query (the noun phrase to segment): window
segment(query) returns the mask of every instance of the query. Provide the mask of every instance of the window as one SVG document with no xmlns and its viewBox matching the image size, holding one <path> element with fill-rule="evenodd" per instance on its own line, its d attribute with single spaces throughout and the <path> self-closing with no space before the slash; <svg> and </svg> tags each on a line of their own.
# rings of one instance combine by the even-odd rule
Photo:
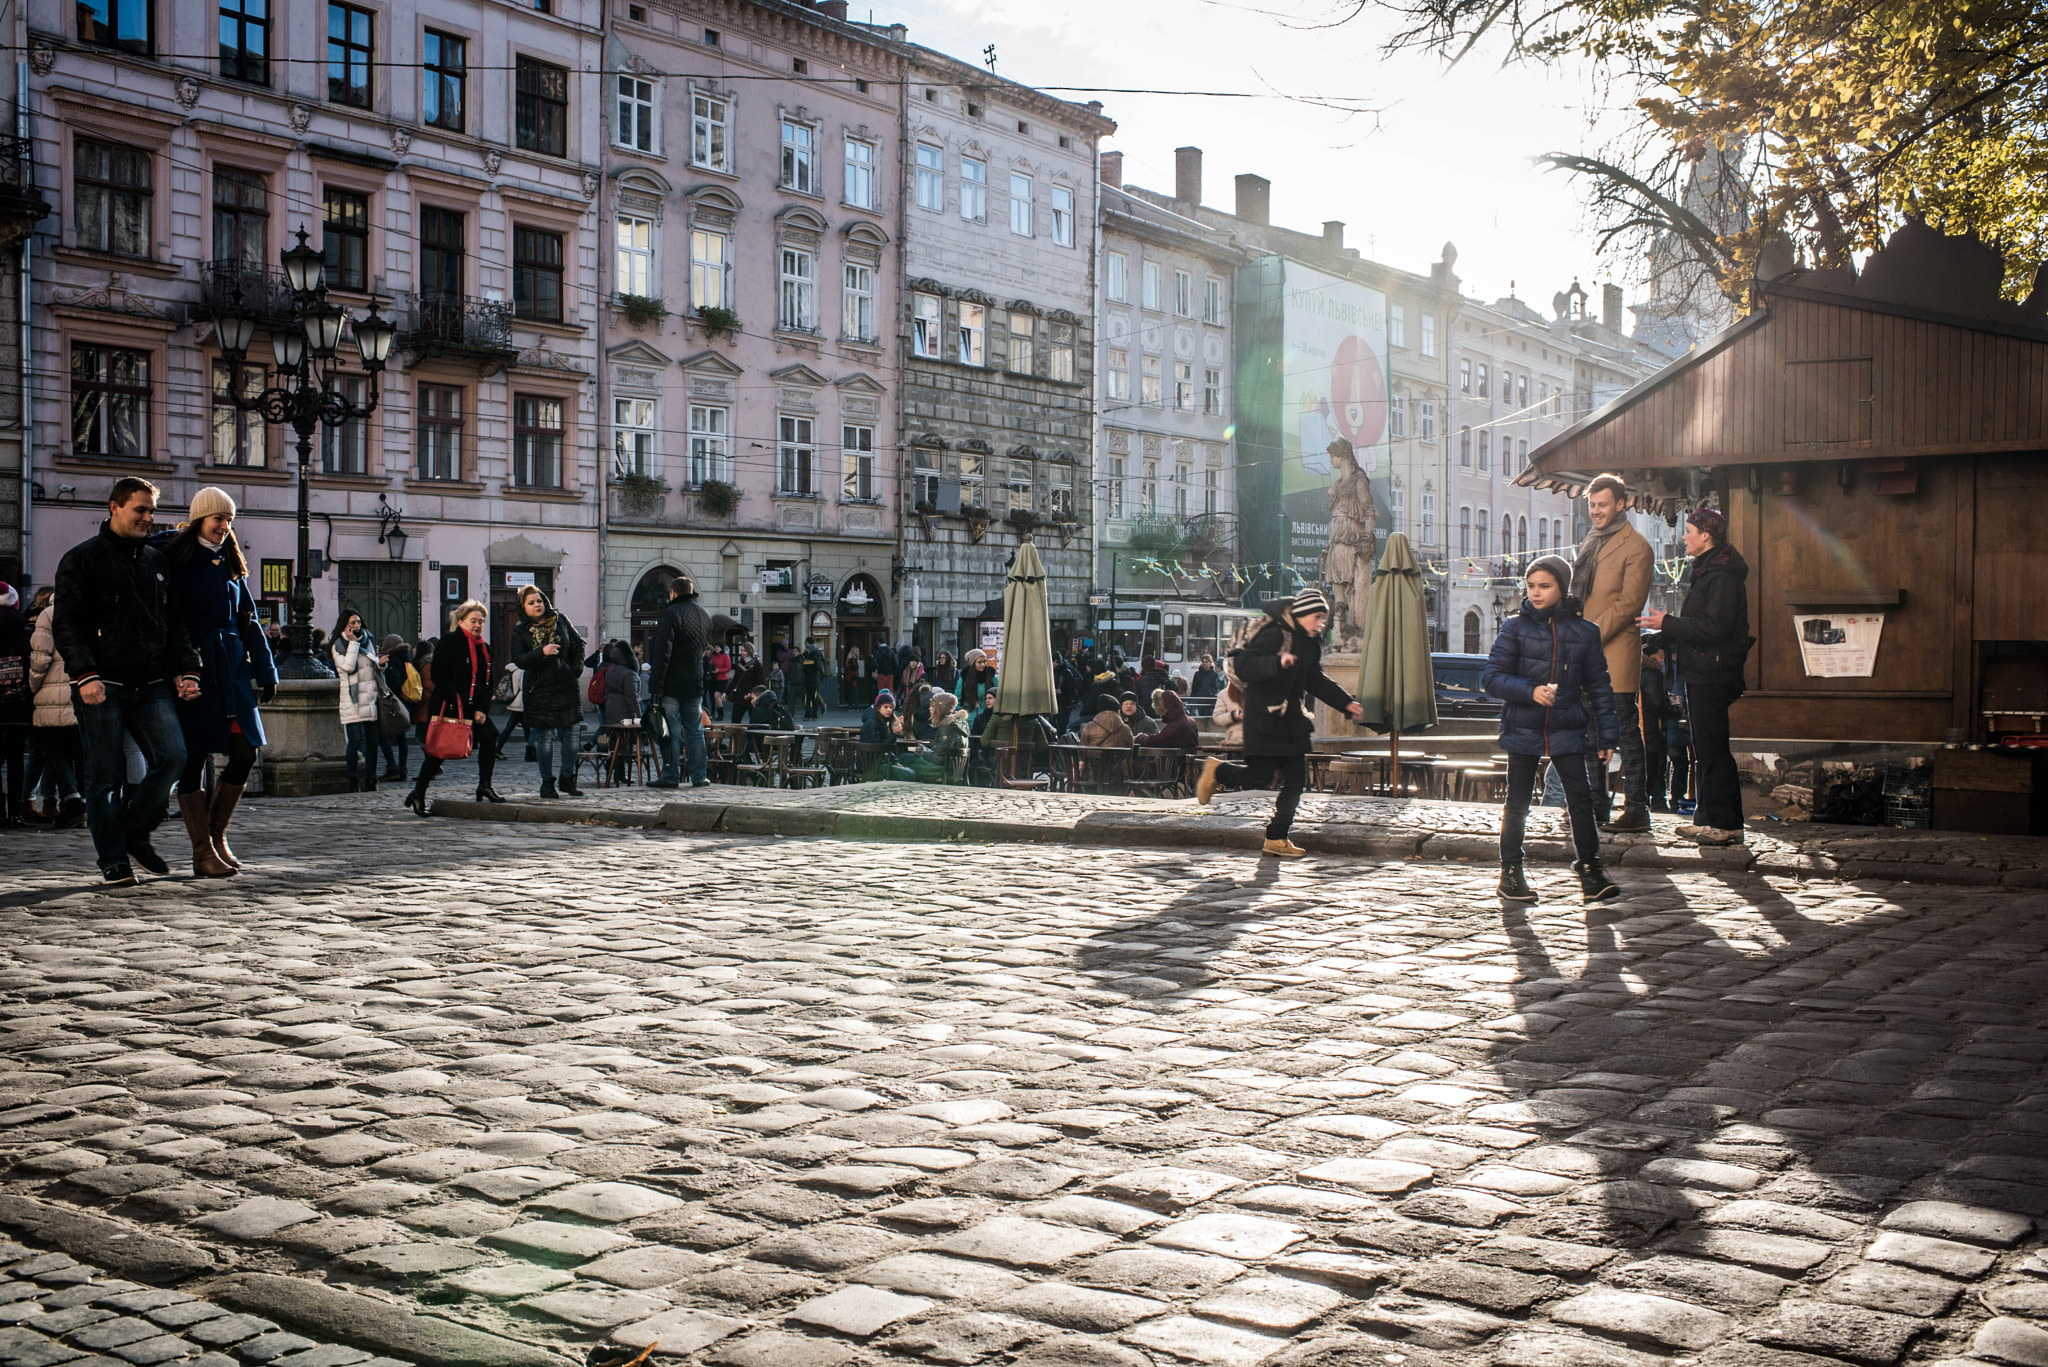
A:
<svg viewBox="0 0 2048 1367">
<path fill-rule="evenodd" d="M 727 100 L 711 95 L 693 93 L 692 108 L 691 162 L 695 165 L 719 171 L 729 171 L 729 106 Z"/>
<path fill-rule="evenodd" d="M 327 474 L 360 476 L 368 473 L 367 446 L 368 420 L 353 416 L 339 427 L 322 426 L 322 471 Z M 368 402 L 368 381 L 366 376 L 344 374 L 334 377 L 335 389 L 358 411 Z"/>
<path fill-rule="evenodd" d="M 724 234 L 698 229 L 691 233 L 691 304 L 695 309 L 730 308 L 727 275 L 729 241 Z"/>
<path fill-rule="evenodd" d="M 268 84 L 267 49 L 269 0 L 219 0 L 219 27 L 220 73 L 223 77 L 259 84 Z"/>
<path fill-rule="evenodd" d="M 562 279 L 563 267 L 563 235 L 525 227 L 514 227 L 514 312 L 517 317 L 560 323 L 563 319 Z"/>
<path fill-rule="evenodd" d="M 263 468 L 266 464 L 265 426 L 261 412 L 238 410 L 229 394 L 233 368 L 225 360 L 212 361 L 212 391 L 210 464 L 221 467 Z M 240 392 L 245 399 L 261 395 L 265 382 L 265 372 L 261 366 L 244 365 L 240 373 Z"/>
<path fill-rule="evenodd" d="M 1189 500 L 1192 477 L 1192 468 L 1188 464 L 1176 464 L 1173 480 L 1174 484 L 1174 512 L 1176 517 L 1185 518 L 1189 515 Z"/>
<path fill-rule="evenodd" d="M 152 49 L 153 0 L 79 0 L 76 6 L 79 40 L 85 43 L 118 49 L 140 55 L 149 55 Z"/>
<path fill-rule="evenodd" d="M 1475 553 L 1479 558 L 1490 555 L 1489 544 L 1490 535 L 1488 510 L 1481 508 L 1477 515 L 1474 528 L 1476 538 Z"/>
<path fill-rule="evenodd" d="M 1141 369 L 1140 401 L 1144 406 L 1157 407 L 1161 405 L 1161 360 L 1155 356 L 1141 356 Z"/>
<path fill-rule="evenodd" d="M 1214 368 L 1205 368 L 1204 373 L 1203 398 L 1203 413 L 1210 416 L 1221 416 L 1221 370 Z"/>
<path fill-rule="evenodd" d="M 843 327 L 846 338 L 867 341 L 875 340 L 877 336 L 875 309 L 875 284 L 873 267 L 848 262 L 844 267 Z"/>
<path fill-rule="evenodd" d="M 1405 348 L 1405 306 L 1400 304 L 1390 304 L 1387 318 L 1387 340 L 1390 347 Z"/>
<path fill-rule="evenodd" d="M 1490 440 L 1491 434 L 1489 430 L 1482 428 L 1477 434 L 1478 468 L 1482 472 L 1490 470 Z"/>
<path fill-rule="evenodd" d="M 1489 370 L 1486 364 L 1482 363 L 1477 366 L 1476 393 L 1478 397 L 1490 397 L 1489 384 Z"/>
<path fill-rule="evenodd" d="M 1149 261 L 1143 261 L 1141 271 L 1141 305 L 1144 309 L 1160 310 L 1160 269 L 1157 263 Z"/>
<path fill-rule="evenodd" d="M 1074 518 L 1076 511 L 1074 492 L 1074 471 L 1072 467 L 1064 464 L 1053 464 L 1048 471 L 1048 511 L 1055 517 L 1065 519 Z"/>
<path fill-rule="evenodd" d="M 1105 291 L 1107 299 L 1116 302 L 1127 302 L 1127 257 L 1122 253 L 1111 252 L 1106 255 Z"/>
<path fill-rule="evenodd" d="M 723 407 L 692 405 L 689 414 L 690 465 L 689 482 L 692 487 L 699 487 L 711 480 L 730 481 L 730 453 L 729 410 Z"/>
<path fill-rule="evenodd" d="M 912 319 L 913 356 L 938 359 L 941 349 L 941 309 L 939 296 L 916 292 L 913 296 Z"/>
<path fill-rule="evenodd" d="M 426 124 L 458 132 L 465 128 L 466 80 L 466 40 L 427 29 L 424 34 L 423 57 L 422 113 Z"/>
<path fill-rule="evenodd" d="M 1432 357 L 1436 355 L 1436 318 L 1434 314 L 1425 312 L 1421 316 L 1421 341 L 1420 350 L 1423 355 Z"/>
<path fill-rule="evenodd" d="M 1539 553 L 1548 550 L 1549 522 L 1548 518 L 1539 518 L 1537 522 L 1537 549 Z"/>
<path fill-rule="evenodd" d="M 1520 439 L 1519 444 L 1517 469 L 1527 469 L 1529 462 L 1529 444 L 1527 439 Z"/>
<path fill-rule="evenodd" d="M 657 144 L 654 82 L 632 75 L 621 73 L 616 75 L 615 101 L 616 121 L 613 138 L 618 146 L 650 154 L 658 151 Z"/>
<path fill-rule="evenodd" d="M 1470 557 L 1472 553 L 1472 515 L 1470 507 L 1461 507 L 1459 511 L 1458 551 L 1459 557 Z"/>
<path fill-rule="evenodd" d="M 808 194 L 815 194 L 815 130 L 808 125 L 784 119 L 781 125 L 782 160 L 780 184 L 785 188 Z"/>
<path fill-rule="evenodd" d="M 1403 530 L 1405 526 L 1405 490 L 1400 480 L 1396 479 L 1391 484 L 1391 511 L 1394 530 Z"/>
<path fill-rule="evenodd" d="M 703 41 L 705 46 L 715 48 L 721 45 L 721 36 L 718 30 L 707 28 L 703 30 Z"/>
<path fill-rule="evenodd" d="M 1035 320 L 1030 314 L 1014 310 L 1010 315 L 1008 347 L 1008 369 L 1013 373 L 1029 375 L 1034 373 Z"/>
<path fill-rule="evenodd" d="M 1156 515 L 1158 508 L 1159 461 L 1155 459 L 1144 459 L 1141 465 L 1140 500 L 1140 515 L 1148 517 Z"/>
<path fill-rule="evenodd" d="M 848 137 L 845 141 L 845 171 L 844 200 L 850 206 L 872 210 L 878 208 L 875 177 L 875 148 L 872 143 Z"/>
<path fill-rule="evenodd" d="M 1529 549 L 1528 540 L 1528 521 L 1526 517 L 1522 517 L 1517 520 L 1517 553 L 1526 555 Z"/>
<path fill-rule="evenodd" d="M 1512 539 L 1513 521 L 1512 516 L 1504 514 L 1501 530 L 1502 534 L 1499 550 L 1500 555 L 1506 556 L 1513 553 L 1513 543 Z"/>
<path fill-rule="evenodd" d="M 1174 407 L 1180 411 L 1192 411 L 1194 404 L 1194 380 L 1192 363 L 1176 362 L 1174 369 Z"/>
<path fill-rule="evenodd" d="M 1220 325 L 1224 322 L 1223 309 L 1224 281 L 1211 277 L 1205 279 L 1203 316 L 1204 322 Z"/>
<path fill-rule="evenodd" d="M 961 166 L 961 198 L 960 211 L 964 221 L 985 222 L 987 215 L 987 170 L 985 161 L 962 157 Z M 943 195 L 938 206 L 943 209 Z"/>
<path fill-rule="evenodd" d="M 944 208 L 943 152 L 940 148 L 920 143 L 916 146 L 915 197 L 918 207 L 935 212 L 942 212 Z"/>
<path fill-rule="evenodd" d="M 1529 382 L 1527 374 L 1516 377 L 1516 397 L 1515 402 L 1518 410 L 1527 409 L 1529 397 Z"/>
<path fill-rule="evenodd" d="M 1476 608 L 1466 612 L 1463 625 L 1464 654 L 1477 654 L 1481 652 L 1482 617 Z"/>
<path fill-rule="evenodd" d="M 963 507 L 984 507 L 982 484 L 984 458 L 978 454 L 962 454 L 959 458 L 959 471 L 961 483 L 961 502 Z"/>
<path fill-rule="evenodd" d="M 1010 225 L 1012 234 L 1027 237 L 1033 236 L 1032 207 L 1033 181 L 1030 177 L 1013 173 L 1010 179 Z"/>
<path fill-rule="evenodd" d="M 1212 468 L 1205 471 L 1204 512 L 1211 515 L 1217 514 L 1220 510 L 1220 471 Z"/>
<path fill-rule="evenodd" d="M 1075 378 L 1075 327 L 1071 324 L 1054 323 L 1050 327 L 1050 339 L 1047 378 L 1057 381 L 1072 382 Z"/>
<path fill-rule="evenodd" d="M 1405 396 L 1395 395 L 1389 401 L 1389 435 L 1394 438 L 1402 438 L 1406 436 L 1406 417 L 1407 401 Z"/>
<path fill-rule="evenodd" d="M 1108 400 L 1125 400 L 1128 395 L 1128 350 L 1111 348 L 1107 352 L 1107 361 L 1105 394 Z"/>
<path fill-rule="evenodd" d="M 927 449 L 919 448 L 913 453 L 912 496 L 915 504 L 932 508 L 937 506 L 941 476 L 935 454 Z"/>
<path fill-rule="evenodd" d="M 845 425 L 842 429 L 843 474 L 842 501 L 873 502 L 877 497 L 875 478 L 875 459 L 873 447 L 873 429 L 867 426 Z"/>
<path fill-rule="evenodd" d="M 562 484 L 561 456 L 563 443 L 563 403 L 558 398 L 530 395 L 514 395 L 513 483 L 519 487 L 556 488 Z"/>
<path fill-rule="evenodd" d="M 567 155 L 567 70 L 561 67 L 522 56 L 516 58 L 515 141 L 517 148 L 560 158 Z"/>
<path fill-rule="evenodd" d="M 1459 363 L 1459 388 L 1461 393 L 1468 395 L 1472 393 L 1472 383 L 1473 375 L 1472 362 L 1468 359 L 1461 359 Z"/>
<path fill-rule="evenodd" d="M 459 387 L 440 385 L 419 385 L 416 394 L 417 447 L 420 479 L 452 481 L 461 479 L 460 453 L 463 431 L 463 392 Z"/>
<path fill-rule="evenodd" d="M 808 332 L 816 330 L 814 256 L 808 251 L 786 247 L 780 253 L 781 284 L 779 326 L 786 330 Z"/>
<path fill-rule="evenodd" d="M 784 496 L 811 497 L 818 492 L 814 482 L 815 460 L 811 419 L 786 415 L 779 418 L 780 433 L 777 493 Z"/>
<path fill-rule="evenodd" d="M 614 473 L 621 476 L 628 475 L 650 476 L 655 473 L 655 400 L 636 398 L 614 398 Z"/>
<path fill-rule="evenodd" d="M 956 335 L 956 359 L 962 363 L 978 366 L 984 364 L 985 346 L 985 307 L 979 304 L 963 303 L 959 305 L 959 319 Z"/>
<path fill-rule="evenodd" d="M 1435 534 L 1435 494 L 1432 486 L 1425 485 L 1421 501 L 1421 530 L 1423 545 L 1433 547 Z"/>
<path fill-rule="evenodd" d="M 1051 191 L 1052 223 L 1052 238 L 1055 246 L 1072 247 L 1074 243 L 1074 196 L 1071 187 L 1054 186 Z"/>
<path fill-rule="evenodd" d="M 615 238 L 615 274 L 619 294 L 653 298 L 655 293 L 653 267 L 654 223 L 649 219 L 622 214 L 616 219 Z"/>
<path fill-rule="evenodd" d="M 1547 385 L 1539 382 L 1537 389 L 1537 413 L 1542 416 L 1549 416 L 1549 393 Z"/>
<path fill-rule="evenodd" d="M 432 298 L 458 298 L 463 295 L 464 216 L 457 212 L 427 206 L 422 211 L 420 288 L 422 294 Z"/>
<path fill-rule="evenodd" d="M 1472 433 L 1470 427 L 1460 427 L 1459 432 L 1459 462 L 1461 467 L 1470 468 L 1472 461 Z"/>
<path fill-rule="evenodd" d="M 76 247 L 145 259 L 150 255 L 152 224 L 151 163 L 149 154 L 140 150 L 78 138 L 74 145 L 74 227 Z"/>
<path fill-rule="evenodd" d="M 213 251 L 215 261 L 231 261 L 243 266 L 262 268 L 266 264 L 268 225 L 266 182 L 259 173 L 218 166 L 213 171 Z"/>
<path fill-rule="evenodd" d="M 372 12 L 337 0 L 329 0 L 327 11 L 327 99 L 331 102 L 362 108 L 370 108 L 372 95 L 372 71 L 374 63 L 374 16 Z"/>
<path fill-rule="evenodd" d="M 1436 435 L 1436 406 L 1434 402 L 1425 401 L 1420 406 L 1420 439 L 1425 442 L 1434 442 Z"/>
<path fill-rule="evenodd" d="M 1175 278 L 1176 315 L 1185 317 L 1193 315 L 1193 278 L 1188 272 L 1176 270 L 1174 274 Z"/>
<path fill-rule="evenodd" d="M 1126 462 L 1123 456 L 1111 456 L 1108 460 L 1108 477 L 1106 487 L 1108 507 L 1107 513 L 1110 518 L 1122 518 L 1124 514 L 1124 503 L 1126 472 Z"/>
</svg>

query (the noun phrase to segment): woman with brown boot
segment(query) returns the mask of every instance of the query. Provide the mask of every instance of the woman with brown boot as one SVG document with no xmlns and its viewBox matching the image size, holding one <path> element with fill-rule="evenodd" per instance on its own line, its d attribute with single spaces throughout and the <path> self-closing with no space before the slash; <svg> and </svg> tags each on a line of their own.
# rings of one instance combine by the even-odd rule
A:
<svg viewBox="0 0 2048 1367">
<path fill-rule="evenodd" d="M 237 510 L 230 495 L 212 486 L 195 493 L 185 525 L 169 538 L 163 549 L 171 571 L 171 589 L 180 602 L 192 644 L 202 661 L 198 697 L 176 704 L 188 756 L 178 786 L 178 804 L 191 841 L 194 876 L 206 878 L 230 877 L 242 867 L 226 841 L 227 830 L 265 737 L 258 704 L 272 698 L 278 673 L 246 582 L 247 565 L 231 527 Z M 214 753 L 228 756 L 209 795 L 200 786 L 206 762 Z"/>
</svg>

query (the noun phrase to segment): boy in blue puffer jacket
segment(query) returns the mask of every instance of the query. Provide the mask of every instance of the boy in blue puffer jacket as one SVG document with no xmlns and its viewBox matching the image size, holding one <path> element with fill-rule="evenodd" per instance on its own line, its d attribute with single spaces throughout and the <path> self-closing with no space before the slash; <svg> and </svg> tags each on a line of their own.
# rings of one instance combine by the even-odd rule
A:
<svg viewBox="0 0 2048 1367">
<path fill-rule="evenodd" d="M 1523 871 L 1523 835 L 1535 778 L 1544 757 L 1583 756 L 1589 711 L 1596 723 L 1602 761 L 1608 759 L 1620 735 L 1599 629 L 1582 617 L 1580 601 L 1567 593 L 1572 571 L 1559 556 L 1543 556 L 1531 564 L 1525 574 L 1525 598 L 1519 611 L 1508 617 L 1490 651 L 1482 679 L 1482 690 L 1504 702 L 1499 739 L 1510 760 L 1501 839 L 1500 897 L 1516 902 L 1536 902 Z M 1593 799 L 1583 760 L 1552 765 L 1564 786 L 1583 897 L 1588 902 L 1609 900 L 1621 894 L 1601 869 Z"/>
</svg>

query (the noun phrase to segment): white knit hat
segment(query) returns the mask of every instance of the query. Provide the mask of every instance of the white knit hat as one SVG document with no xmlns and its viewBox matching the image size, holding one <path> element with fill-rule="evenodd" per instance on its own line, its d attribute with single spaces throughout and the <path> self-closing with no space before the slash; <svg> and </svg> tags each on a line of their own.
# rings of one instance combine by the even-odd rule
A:
<svg viewBox="0 0 2048 1367">
<path fill-rule="evenodd" d="M 217 487 L 207 486 L 194 493 L 189 506 L 188 519 L 191 524 L 201 524 L 207 517 L 221 515 L 233 518 L 237 512 L 236 504 L 227 492 Z"/>
</svg>

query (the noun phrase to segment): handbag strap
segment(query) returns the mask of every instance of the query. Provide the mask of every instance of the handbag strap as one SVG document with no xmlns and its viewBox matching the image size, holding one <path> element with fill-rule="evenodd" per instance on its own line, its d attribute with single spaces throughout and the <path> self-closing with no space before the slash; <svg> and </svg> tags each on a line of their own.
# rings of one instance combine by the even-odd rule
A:
<svg viewBox="0 0 2048 1367">
<path fill-rule="evenodd" d="M 469 691 L 470 697 L 464 701 L 474 704 L 481 667 L 479 659 L 478 640 L 465 630 L 463 634 L 468 647 L 472 673 Z"/>
</svg>

